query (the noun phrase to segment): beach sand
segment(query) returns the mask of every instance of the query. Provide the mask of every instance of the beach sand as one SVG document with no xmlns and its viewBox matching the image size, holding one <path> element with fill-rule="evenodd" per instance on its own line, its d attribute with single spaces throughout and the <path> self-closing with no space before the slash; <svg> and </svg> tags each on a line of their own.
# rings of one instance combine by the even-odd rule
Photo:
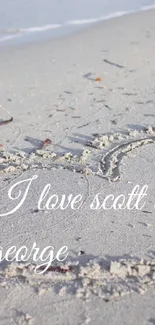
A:
<svg viewBox="0 0 155 325">
<path fill-rule="evenodd" d="M 155 318 L 155 230 L 154 207 L 155 198 L 154 185 L 154 147 L 155 135 L 153 127 L 155 119 L 154 105 L 155 101 L 155 62 L 154 58 L 155 46 L 155 10 L 122 17 L 98 24 L 65 38 L 0 49 L 0 100 L 1 124 L 0 142 L 3 146 L 0 155 L 0 191 L 1 215 L 13 210 L 17 202 L 8 198 L 8 189 L 17 182 L 28 179 L 34 175 L 39 175 L 30 188 L 27 198 L 22 206 L 15 213 L 0 217 L 0 242 L 4 250 L 13 245 L 20 247 L 24 245 L 30 248 L 35 241 L 40 249 L 52 244 L 57 251 L 63 244 L 69 247 L 69 255 L 66 261 L 72 270 L 65 273 L 48 271 L 43 276 L 35 275 L 30 266 L 1 262 L 0 283 L 0 325 L 20 324 L 51 325 L 79 325 L 155 324 Z M 144 210 L 102 210 L 94 211 L 89 208 L 94 196 L 100 192 L 102 198 L 112 193 L 116 196 L 123 193 L 127 197 L 136 184 L 149 186 L 147 202 Z M 70 209 L 50 211 L 37 211 L 37 203 L 42 190 L 47 183 L 51 183 L 51 194 L 83 194 L 83 204 L 81 209 L 74 211 Z M 47 147 L 42 145 L 47 138 L 53 141 Z M 12 117 L 13 122 L 2 124 Z M 19 195 L 18 187 L 13 195 Z"/>
</svg>

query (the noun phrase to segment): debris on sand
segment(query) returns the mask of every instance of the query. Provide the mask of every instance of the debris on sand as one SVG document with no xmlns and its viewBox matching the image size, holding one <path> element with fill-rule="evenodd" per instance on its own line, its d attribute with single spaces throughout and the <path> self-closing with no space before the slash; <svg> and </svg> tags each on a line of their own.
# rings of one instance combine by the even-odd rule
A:
<svg viewBox="0 0 155 325">
<path fill-rule="evenodd" d="M 125 67 L 124 66 L 113 62 L 106 59 L 103 60 L 103 61 L 108 64 L 116 67 L 121 69 Z"/>
<path fill-rule="evenodd" d="M 146 128 L 146 133 L 152 135 L 150 134 L 155 134 L 155 127 L 154 127 L 150 125 L 151 126 L 148 126 L 147 130 Z"/>
<path fill-rule="evenodd" d="M 48 138 L 46 138 L 42 143 L 41 148 L 43 148 L 51 144 L 52 144 L 52 140 L 51 140 Z"/>
<path fill-rule="evenodd" d="M 103 81 L 102 76 L 101 78 L 100 76 L 96 78 L 97 83 L 98 82 L 102 82 Z"/>
<path fill-rule="evenodd" d="M 5 120 L 1 120 L 0 122 L 0 126 L 11 123 L 13 121 L 13 117 L 9 118 L 11 119 Z"/>
</svg>

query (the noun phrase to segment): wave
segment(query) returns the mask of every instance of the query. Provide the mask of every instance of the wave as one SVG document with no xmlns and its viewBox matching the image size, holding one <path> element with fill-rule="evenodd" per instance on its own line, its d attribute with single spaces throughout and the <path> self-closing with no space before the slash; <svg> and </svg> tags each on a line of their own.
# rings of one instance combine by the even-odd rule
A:
<svg viewBox="0 0 155 325">
<path fill-rule="evenodd" d="M 13 29 L 4 30 L 0 30 L 0 34 L 4 36 L 0 37 L 0 42 L 3 42 L 11 40 L 18 37 L 22 37 L 31 33 L 35 33 L 49 31 L 53 29 L 63 28 L 66 26 L 84 25 L 89 24 L 95 23 L 110 19 L 119 17 L 133 13 L 135 13 L 141 11 L 147 11 L 155 8 L 155 3 L 154 5 L 150 5 L 141 7 L 139 10 L 121 11 L 112 13 L 107 15 L 96 18 L 83 19 L 75 20 L 68 21 L 62 24 L 48 24 L 46 25 L 33 27 Z"/>
<path fill-rule="evenodd" d="M 120 17 L 127 14 L 132 13 L 132 11 L 126 11 L 128 12 L 122 11 L 118 12 L 116 12 L 111 14 L 105 15 L 107 16 L 102 16 L 98 18 L 94 18 L 79 20 L 73 20 L 66 23 L 66 25 L 77 25 L 88 24 L 95 23 L 106 20 L 114 18 Z"/>
<path fill-rule="evenodd" d="M 49 30 L 59 28 L 63 26 L 60 24 L 49 24 L 47 25 L 36 27 L 25 28 L 25 29 L 23 28 L 19 29 L 19 32 L 25 33 L 30 32 L 28 33 L 35 32 L 47 31 Z"/>
</svg>

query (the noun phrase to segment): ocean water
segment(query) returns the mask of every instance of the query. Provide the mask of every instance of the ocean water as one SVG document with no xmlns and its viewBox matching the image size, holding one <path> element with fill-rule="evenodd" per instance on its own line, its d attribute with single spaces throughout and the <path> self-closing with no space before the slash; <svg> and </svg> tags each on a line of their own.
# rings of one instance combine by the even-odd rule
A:
<svg viewBox="0 0 155 325">
<path fill-rule="evenodd" d="M 15 40 L 22 41 L 20 40 L 40 39 L 47 37 L 55 37 L 60 36 L 66 33 L 75 31 L 87 25 L 100 21 L 123 15 L 132 12 L 150 9 L 155 7 L 155 0 L 0 0 L 0 43 L 7 43 Z"/>
</svg>

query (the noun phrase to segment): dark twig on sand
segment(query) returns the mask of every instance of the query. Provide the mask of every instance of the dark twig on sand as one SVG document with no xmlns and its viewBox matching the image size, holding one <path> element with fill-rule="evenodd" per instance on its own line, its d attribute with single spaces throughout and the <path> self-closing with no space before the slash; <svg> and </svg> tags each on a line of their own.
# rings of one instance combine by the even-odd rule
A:
<svg viewBox="0 0 155 325">
<path fill-rule="evenodd" d="M 106 59 L 102 60 L 106 63 L 119 68 L 125 68 L 125 67 L 116 63 L 110 61 Z"/>
</svg>

